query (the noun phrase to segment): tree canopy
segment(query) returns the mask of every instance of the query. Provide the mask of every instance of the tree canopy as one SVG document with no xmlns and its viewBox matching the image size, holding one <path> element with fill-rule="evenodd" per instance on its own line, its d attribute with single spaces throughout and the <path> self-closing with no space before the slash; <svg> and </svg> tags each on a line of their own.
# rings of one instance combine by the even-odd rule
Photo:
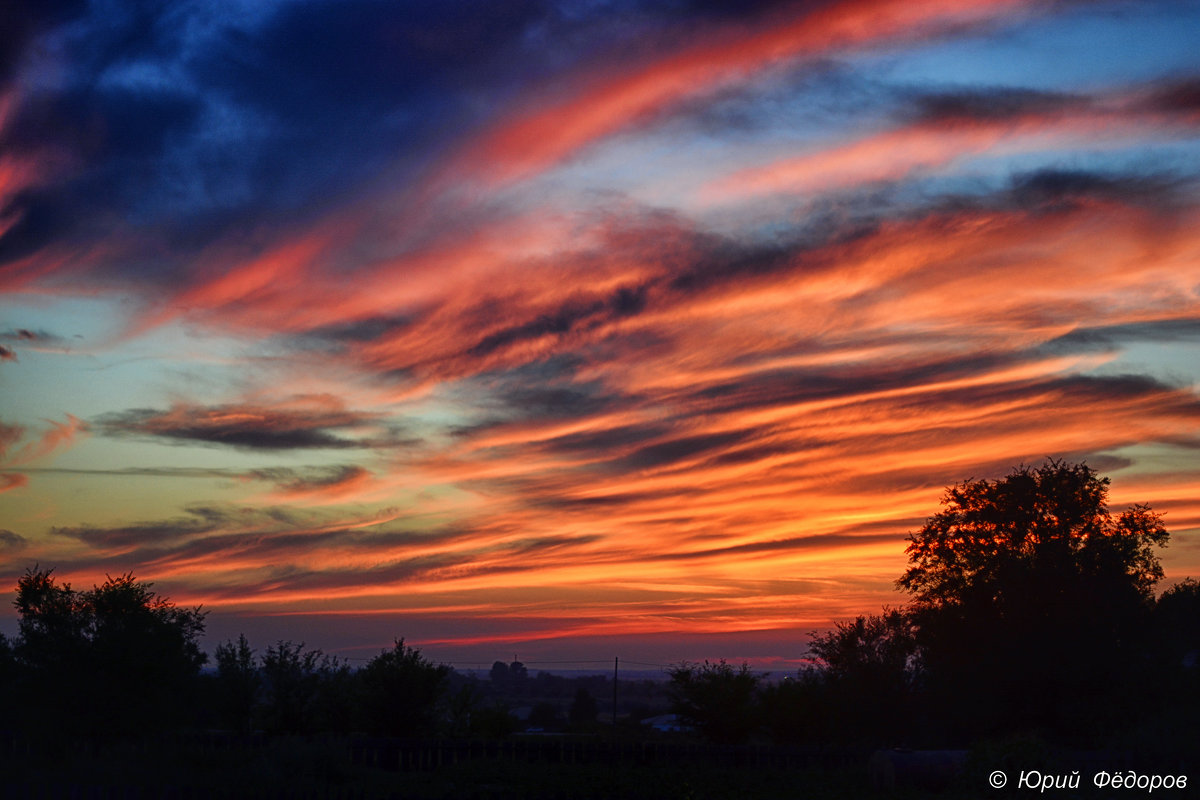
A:
<svg viewBox="0 0 1200 800">
<path fill-rule="evenodd" d="M 19 635 L 13 649 L 20 680 L 30 698 L 46 711 L 77 719 L 88 732 L 131 733 L 139 731 L 149 724 L 170 724 L 187 695 L 185 684 L 197 674 L 207 658 L 198 645 L 204 630 L 205 613 L 199 608 L 181 608 L 151 590 L 152 584 L 135 580 L 131 574 L 108 578 L 103 584 L 84 591 L 74 590 L 69 583 L 58 583 L 50 570 L 30 569 L 19 579 L 15 606 L 20 616 Z"/>
<path fill-rule="evenodd" d="M 413 736 L 430 734 L 434 729 L 436 721 L 436 704 L 442 693 L 450 670 L 448 666 L 434 664 L 422 656 L 420 650 L 406 645 L 403 638 L 395 640 L 393 648 L 383 651 L 369 662 L 360 672 L 366 692 L 373 699 L 367 708 L 369 729 L 375 734 L 397 736 Z"/>
<path fill-rule="evenodd" d="M 1107 504 L 1109 481 L 1086 465 L 1051 460 L 1038 467 L 1022 466 L 998 480 L 969 480 L 948 489 L 940 511 L 909 537 L 909 567 L 897 584 L 914 596 L 913 615 L 924 677 L 933 694 L 931 700 L 951 717 L 957 716 L 957 729 L 973 733 L 1013 729 L 1089 731 L 1111 723 L 1136 703 L 1146 681 L 1138 676 L 1156 583 L 1164 576 L 1155 551 L 1169 539 L 1160 516 L 1144 505 L 1135 505 L 1114 516 Z"/>
<path fill-rule="evenodd" d="M 1109 480 L 1085 465 L 1052 460 L 1037 468 L 1022 466 L 1000 480 L 968 480 L 947 490 L 942 509 L 910 536 L 907 551 L 911 565 L 897 583 L 924 605 L 1003 603 L 1028 594 L 1030 583 L 1049 581 L 1060 588 L 1067 582 L 1119 590 L 1123 598 L 1152 599 L 1154 586 L 1164 575 L 1154 550 L 1165 545 L 1169 537 L 1160 517 L 1145 505 L 1135 505 L 1114 518 L 1107 506 Z"/>
</svg>

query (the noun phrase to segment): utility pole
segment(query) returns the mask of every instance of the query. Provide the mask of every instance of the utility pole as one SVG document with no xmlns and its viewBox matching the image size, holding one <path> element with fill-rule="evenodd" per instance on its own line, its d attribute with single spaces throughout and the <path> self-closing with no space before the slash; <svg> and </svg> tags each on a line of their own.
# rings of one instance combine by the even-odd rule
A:
<svg viewBox="0 0 1200 800">
<path fill-rule="evenodd" d="M 613 693 L 612 720 L 614 735 L 616 735 L 617 709 L 618 693 L 618 681 L 619 657 L 614 657 L 614 676 Z"/>
</svg>

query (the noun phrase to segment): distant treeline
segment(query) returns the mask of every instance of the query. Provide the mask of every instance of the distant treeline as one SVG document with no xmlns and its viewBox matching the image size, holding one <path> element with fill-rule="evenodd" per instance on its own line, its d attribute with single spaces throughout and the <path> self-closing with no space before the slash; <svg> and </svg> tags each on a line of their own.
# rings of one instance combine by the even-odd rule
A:
<svg viewBox="0 0 1200 800">
<path fill-rule="evenodd" d="M 56 580 L 49 569 L 31 569 L 18 581 L 16 606 L 20 615 L 19 634 L 11 640 L 0 634 L 0 729 L 39 740 L 79 737 L 134 738 L 171 731 L 206 730 L 277 734 L 357 733 L 380 737 L 502 738 L 527 728 L 558 732 L 595 730 L 603 699 L 606 720 L 611 720 L 612 681 L 604 675 L 565 677 L 541 671 L 534 676 L 522 662 L 495 662 L 485 680 L 431 662 L 401 639 L 360 667 L 295 642 L 280 641 L 256 652 L 244 635 L 216 646 L 213 665 L 199 647 L 205 615 L 201 609 L 181 609 L 129 574 L 82 592 Z M 646 680 L 621 681 L 621 719 L 634 721 L 669 710 L 662 683 Z"/>
</svg>

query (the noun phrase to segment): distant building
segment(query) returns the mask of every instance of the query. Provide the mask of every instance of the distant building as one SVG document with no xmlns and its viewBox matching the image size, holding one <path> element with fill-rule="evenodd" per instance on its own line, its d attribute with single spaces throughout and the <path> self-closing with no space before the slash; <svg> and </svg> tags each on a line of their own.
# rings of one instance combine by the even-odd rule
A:
<svg viewBox="0 0 1200 800">
<path fill-rule="evenodd" d="M 642 724 L 662 732 L 681 732 L 690 730 L 690 727 L 685 725 L 680 722 L 677 715 L 673 714 L 658 715 L 660 716 L 650 717 L 642 720 Z"/>
</svg>

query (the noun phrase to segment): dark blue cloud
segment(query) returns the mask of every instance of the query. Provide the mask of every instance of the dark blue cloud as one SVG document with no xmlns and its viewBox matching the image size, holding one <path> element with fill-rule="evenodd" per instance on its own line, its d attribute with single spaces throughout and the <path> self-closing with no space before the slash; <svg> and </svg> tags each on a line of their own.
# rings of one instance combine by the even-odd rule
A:
<svg viewBox="0 0 1200 800">
<path fill-rule="evenodd" d="M 517 90 L 538 64 L 528 58 L 507 58 L 521 44 L 524 31 L 548 13 L 541 2 L 410 4 L 362 0 L 358 2 L 284 3 L 261 19 L 221 19 L 221 11 L 201 4 L 141 3 L 94 4 L 86 17 L 81 4 L 66 4 L 58 11 L 13 13 L 22 24 L 4 31 L 0 94 L 15 87 L 20 106 L 1 136 L 0 147 L 33 160 L 48 153 L 65 168 L 12 199 L 18 222 L 0 244 L 0 263 L 26 256 L 52 243 L 88 242 L 120 230 L 132 231 L 155 251 L 154 270 L 169 280 L 192 252 L 255 222 L 271 227 L 303 224 L 344 199 L 353 188 L 376 178 L 385 163 L 399 179 L 414 174 L 490 106 L 480 99 Z M 33 51 L 38 37 L 54 37 L 54 58 L 19 70 L 21 54 Z M 123 257 L 118 270 L 149 272 L 148 266 Z"/>
<path fill-rule="evenodd" d="M 10 80 L 25 56 L 28 45 L 36 36 L 81 14 L 87 6 L 87 0 L 40 0 L 36 2 L 22 2 L 15 0 L 0 6 L 0 81 L 6 82 Z"/>
</svg>

